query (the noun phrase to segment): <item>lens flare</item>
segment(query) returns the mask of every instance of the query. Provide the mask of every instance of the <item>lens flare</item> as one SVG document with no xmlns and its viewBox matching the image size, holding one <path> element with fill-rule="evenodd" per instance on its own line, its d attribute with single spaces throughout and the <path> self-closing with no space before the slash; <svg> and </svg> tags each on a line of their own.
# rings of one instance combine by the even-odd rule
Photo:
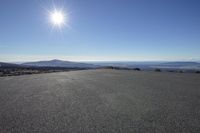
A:
<svg viewBox="0 0 200 133">
<path fill-rule="evenodd" d="M 55 7 L 52 11 L 48 11 L 49 20 L 53 27 L 53 28 L 57 28 L 61 30 L 63 27 L 69 27 L 69 18 L 67 13 L 60 9 L 60 10 L 56 8 Z"/>
<path fill-rule="evenodd" d="M 55 26 L 59 26 L 60 27 L 65 24 L 66 18 L 65 14 L 61 11 L 55 10 L 54 11 L 50 13 L 50 19 L 53 25 Z"/>
</svg>

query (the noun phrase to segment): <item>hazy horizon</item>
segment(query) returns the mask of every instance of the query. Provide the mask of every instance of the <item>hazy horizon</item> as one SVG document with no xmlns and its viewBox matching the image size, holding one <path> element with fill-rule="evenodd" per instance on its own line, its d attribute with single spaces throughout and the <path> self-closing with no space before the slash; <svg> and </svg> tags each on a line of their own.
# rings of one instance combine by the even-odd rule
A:
<svg viewBox="0 0 200 133">
<path fill-rule="evenodd" d="M 95 59 L 92 57 L 86 57 L 84 58 L 80 56 L 81 57 L 75 56 L 21 56 L 17 55 L 19 56 L 14 56 L 10 58 L 8 55 L 5 59 L 5 56 L 0 56 L 0 62 L 15 63 L 33 62 L 42 61 L 59 60 L 65 61 L 80 62 L 200 62 L 200 60 L 199 58 L 193 59 L 172 59 L 174 60 L 166 59 L 158 59 L 146 60 L 145 58 L 143 59 L 135 59 L 127 57 L 121 57 L 121 60 L 115 57 L 103 57 L 103 59 L 100 55 L 100 57 L 95 57 Z"/>
<path fill-rule="evenodd" d="M 58 60 L 61 61 L 78 62 L 87 63 L 125 63 L 123 64 L 130 63 L 157 63 L 172 62 L 193 62 L 200 63 L 200 60 L 70 60 L 62 59 L 52 58 L 50 59 L 42 59 L 44 60 L 40 59 L 42 60 L 37 59 L 31 60 L 15 61 L 0 61 L 0 62 L 7 63 L 22 64 L 22 63 L 33 62 L 48 61 Z"/>
</svg>

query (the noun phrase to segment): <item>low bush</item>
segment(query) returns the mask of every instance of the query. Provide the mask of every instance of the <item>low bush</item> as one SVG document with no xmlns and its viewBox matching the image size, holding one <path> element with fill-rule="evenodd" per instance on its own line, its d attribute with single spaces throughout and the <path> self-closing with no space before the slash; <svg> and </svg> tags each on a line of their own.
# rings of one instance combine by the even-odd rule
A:
<svg viewBox="0 0 200 133">
<path fill-rule="evenodd" d="M 199 74 L 200 72 L 200 71 L 196 71 L 195 73 Z"/>
<path fill-rule="evenodd" d="M 161 69 L 156 68 L 155 71 L 157 72 L 161 72 Z"/>
<path fill-rule="evenodd" d="M 132 70 L 141 71 L 141 69 L 139 68 L 135 68 Z"/>
</svg>

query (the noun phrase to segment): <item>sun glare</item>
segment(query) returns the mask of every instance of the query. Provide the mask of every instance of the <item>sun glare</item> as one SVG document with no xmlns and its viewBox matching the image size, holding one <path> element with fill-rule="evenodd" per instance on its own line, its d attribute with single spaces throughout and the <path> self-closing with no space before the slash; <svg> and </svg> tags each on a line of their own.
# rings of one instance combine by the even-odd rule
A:
<svg viewBox="0 0 200 133">
<path fill-rule="evenodd" d="M 54 9 L 54 11 L 50 12 L 50 20 L 54 27 L 55 26 L 61 28 L 62 26 L 67 25 L 68 21 L 67 15 L 61 10 Z"/>
<path fill-rule="evenodd" d="M 59 25 L 63 24 L 65 20 L 64 15 L 62 12 L 58 11 L 54 11 L 51 15 L 51 19 L 53 23 L 53 24 L 58 25 Z"/>
</svg>

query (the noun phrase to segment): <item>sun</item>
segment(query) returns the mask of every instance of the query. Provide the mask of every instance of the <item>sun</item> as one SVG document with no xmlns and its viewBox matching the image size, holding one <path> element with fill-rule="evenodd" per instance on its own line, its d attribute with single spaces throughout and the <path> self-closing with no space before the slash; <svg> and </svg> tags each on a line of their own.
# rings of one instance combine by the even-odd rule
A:
<svg viewBox="0 0 200 133">
<path fill-rule="evenodd" d="M 50 21 L 54 27 L 58 27 L 61 28 L 63 26 L 67 25 L 68 21 L 68 16 L 61 10 L 55 9 L 49 13 L 50 19 Z"/>
<path fill-rule="evenodd" d="M 64 24 L 65 20 L 65 18 L 64 14 L 60 11 L 55 11 L 53 12 L 52 12 L 51 16 L 51 20 L 54 25 L 58 25 L 59 26 L 63 24 Z"/>
</svg>

